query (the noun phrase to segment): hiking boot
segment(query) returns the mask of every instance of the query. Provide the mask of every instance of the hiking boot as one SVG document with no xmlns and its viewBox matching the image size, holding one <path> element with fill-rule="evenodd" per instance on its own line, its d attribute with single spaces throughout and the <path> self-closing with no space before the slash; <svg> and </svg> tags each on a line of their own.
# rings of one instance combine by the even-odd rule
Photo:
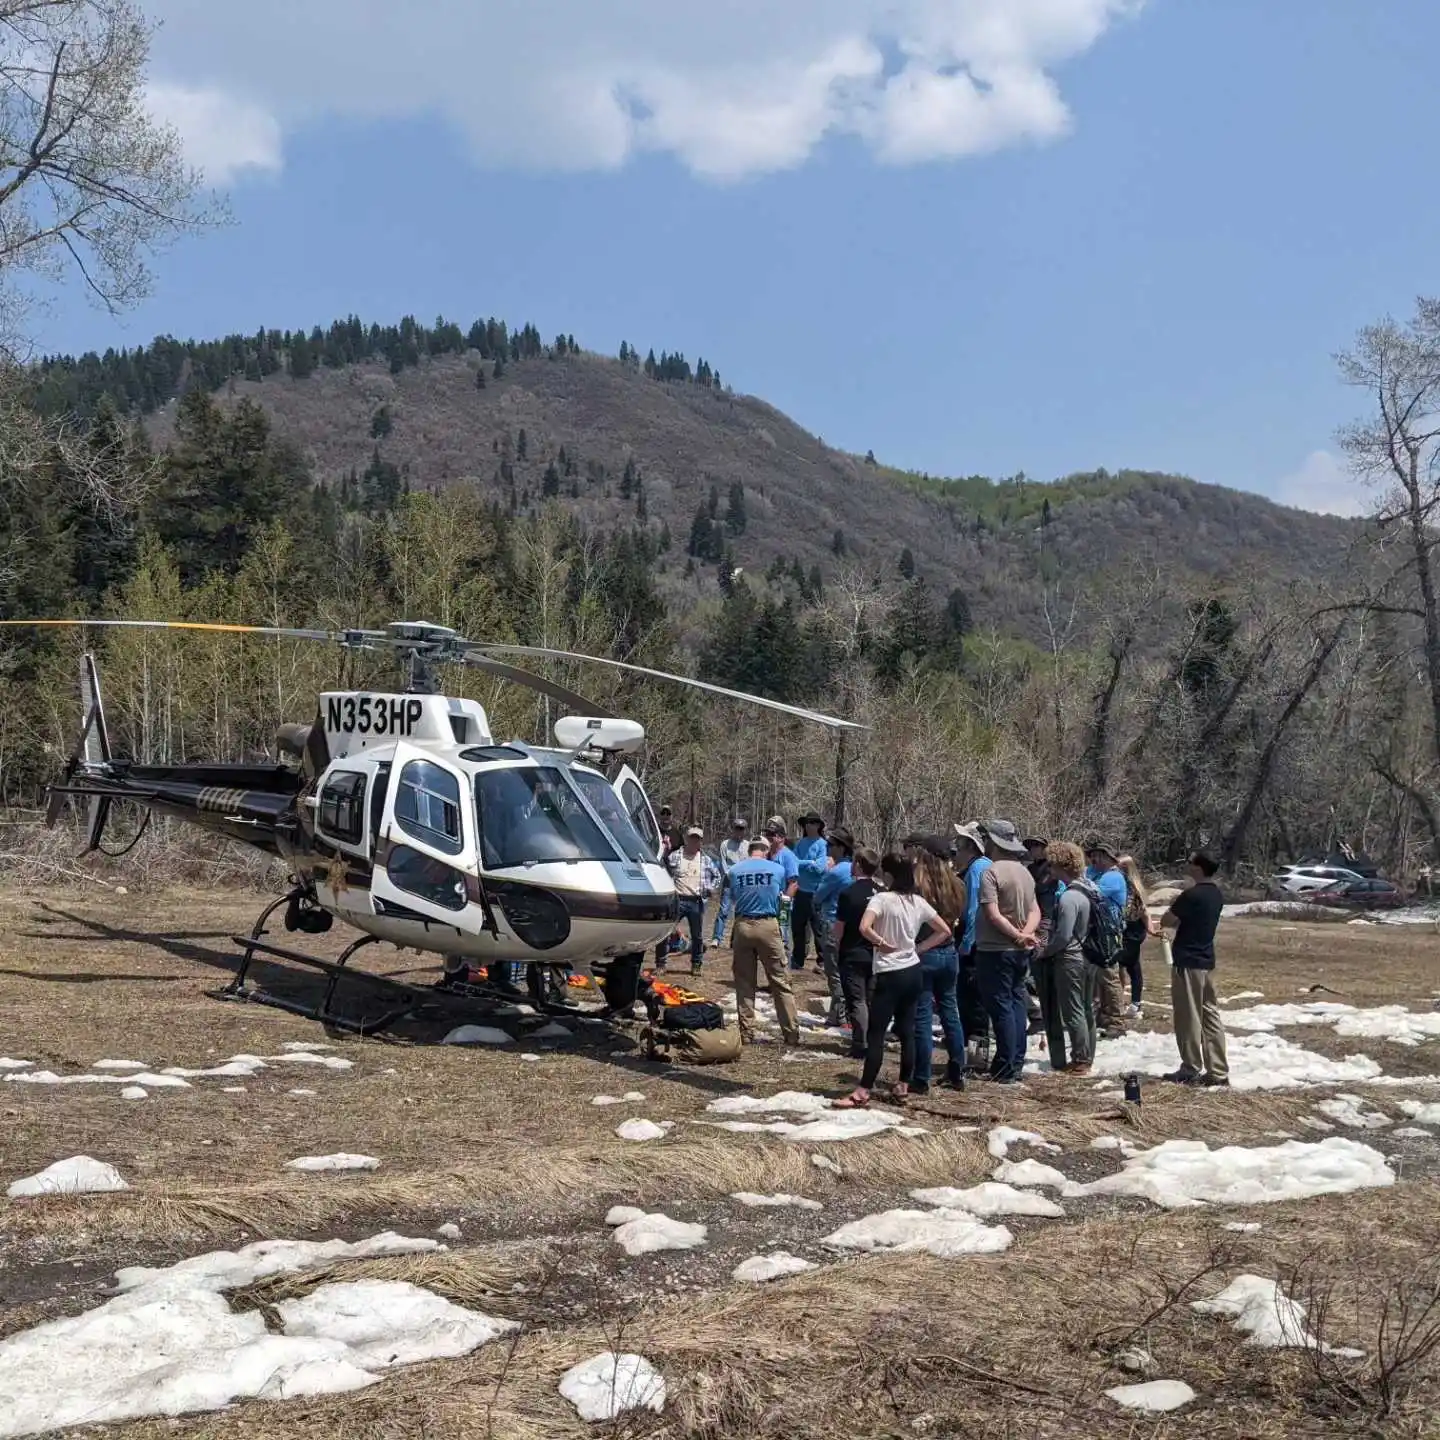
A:
<svg viewBox="0 0 1440 1440">
<path fill-rule="evenodd" d="M 1207 1072 L 1200 1077 L 1197 1083 L 1204 1088 L 1230 1088 L 1230 1083 L 1228 1077 L 1218 1077 Z"/>
<path fill-rule="evenodd" d="M 911 1081 L 909 1088 L 908 1095 L 919 1097 L 927 1097 L 930 1093 L 930 1082 Z"/>
<path fill-rule="evenodd" d="M 951 1065 L 947 1070 L 946 1076 L 942 1084 L 944 1088 L 962 1092 L 965 1088 L 965 1078 L 963 1069 L 957 1065 Z"/>
<path fill-rule="evenodd" d="M 1202 1075 L 1198 1072 L 1182 1069 L 1163 1075 L 1162 1079 L 1167 1082 L 1193 1086 L 1202 1084 Z"/>
<path fill-rule="evenodd" d="M 1063 1068 L 1064 1073 L 1074 1076 L 1089 1076 L 1092 1071 L 1092 1064 L 1088 1062 L 1072 1062 Z"/>
</svg>

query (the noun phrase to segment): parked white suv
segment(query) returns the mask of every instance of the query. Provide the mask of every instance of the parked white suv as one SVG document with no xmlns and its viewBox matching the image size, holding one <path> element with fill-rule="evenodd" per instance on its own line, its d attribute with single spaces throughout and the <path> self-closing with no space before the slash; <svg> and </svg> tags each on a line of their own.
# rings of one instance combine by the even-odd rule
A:
<svg viewBox="0 0 1440 1440">
<path fill-rule="evenodd" d="M 1283 866 L 1274 876 L 1273 885 L 1276 890 L 1288 895 L 1303 896 L 1338 883 L 1357 881 L 1364 878 L 1356 872 L 1341 866 Z"/>
</svg>

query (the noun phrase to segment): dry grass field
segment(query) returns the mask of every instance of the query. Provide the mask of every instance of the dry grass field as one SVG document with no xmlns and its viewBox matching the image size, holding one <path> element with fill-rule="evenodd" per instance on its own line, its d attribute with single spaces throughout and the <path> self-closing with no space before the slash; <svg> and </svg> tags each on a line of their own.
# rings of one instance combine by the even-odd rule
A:
<svg viewBox="0 0 1440 1440">
<path fill-rule="evenodd" d="M 263 1006 L 218 1003 L 204 993 L 228 977 L 229 935 L 254 919 L 255 897 L 183 892 L 118 898 L 93 891 L 0 897 L 0 1054 L 64 1075 L 86 1072 L 101 1058 L 206 1070 L 239 1053 L 270 1058 L 265 1069 L 122 1099 L 121 1085 L 0 1083 L 0 1186 L 76 1154 L 113 1164 L 132 1187 L 124 1193 L 0 1200 L 0 1337 L 98 1304 L 120 1266 L 165 1263 L 266 1238 L 354 1240 L 388 1230 L 423 1238 L 452 1223 L 463 1236 L 438 1253 L 339 1264 L 231 1294 L 232 1306 L 264 1310 L 326 1282 L 368 1277 L 408 1280 L 522 1328 L 461 1358 L 399 1369 L 356 1395 L 240 1404 L 224 1412 L 129 1422 L 102 1432 L 126 1439 L 390 1437 L 757 1436 L 1217 1437 L 1434 1436 L 1440 1352 L 1440 1141 L 1389 1133 L 1406 1125 L 1401 1100 L 1440 1101 L 1440 1086 L 1347 1086 L 1201 1093 L 1146 1080 L 1140 1106 L 1124 1105 L 1110 1086 L 1041 1074 L 1013 1092 L 980 1084 L 910 1102 L 905 1121 L 929 1132 L 813 1145 L 701 1124 L 715 1098 L 790 1090 L 844 1094 L 856 1074 L 834 1040 L 814 1032 L 798 1058 L 761 1044 L 725 1068 L 672 1069 L 640 1060 L 631 1037 L 597 1024 L 574 1025 L 571 1040 L 527 1039 L 497 1050 L 440 1046 L 439 1031 L 398 1042 L 327 1037 L 312 1024 Z M 820 1242 L 843 1223 L 899 1206 L 917 1186 L 974 1186 L 995 1168 L 986 1133 L 998 1124 L 1041 1133 L 1061 1151 L 1036 1156 L 1085 1181 L 1119 1169 L 1119 1153 L 1089 1143 L 1110 1134 L 1144 1149 L 1174 1139 L 1264 1147 L 1278 1131 L 1318 1141 L 1305 1119 L 1337 1089 L 1387 1113 L 1394 1127 L 1344 1134 L 1384 1153 L 1397 1184 L 1276 1204 L 1165 1209 L 1128 1196 L 1064 1200 L 1064 1219 L 1004 1218 L 1015 1242 L 1003 1253 L 942 1259 L 926 1253 L 847 1256 Z M 1425 927 L 1298 926 L 1242 919 L 1222 929 L 1221 994 L 1262 991 L 1268 1004 L 1318 1000 L 1428 1012 L 1440 987 L 1440 937 Z M 1191 1310 L 1244 1272 L 1280 1279 L 1324 1341 L 1364 1351 L 1363 1361 L 1251 1345 L 1226 1321 Z M 570 1365 L 606 1349 L 644 1354 L 667 1380 L 667 1408 L 586 1426 L 555 1388 Z M 1316 1055 L 1369 1055 L 1389 1077 L 1440 1075 L 1440 1037 L 1414 1045 L 1339 1036 L 1321 1024 L 1280 1032 Z M 709 1226 L 705 1246 L 632 1258 L 613 1242 L 603 1218 L 618 1203 Z M 1134 1380 L 1118 1359 L 1138 1345 L 1153 1356 L 1151 1376 L 1187 1381 L 1197 1399 L 1170 1415 L 1122 1409 L 1103 1392 Z M 766 1285 L 731 1280 L 737 1262 L 776 1247 L 818 1262 L 818 1269 Z M 352 1174 L 287 1171 L 288 1159 L 339 1152 L 376 1157 L 379 1169 Z M 821 1202 L 822 1210 L 743 1208 L 736 1191 L 785 1192 Z M 674 1122 L 666 1138 L 642 1144 L 617 1138 L 616 1124 L 635 1117 Z M 424 958 L 375 948 L 377 969 L 429 979 Z M 717 952 L 698 988 L 717 997 L 727 989 L 728 956 Z M 352 1065 L 342 1069 L 280 1059 L 304 1043 Z M 1155 1002 L 1168 1000 L 1159 950 L 1147 957 Z M 592 1097 L 633 1091 L 645 1101 L 597 1108 Z M 1168 1012 L 1155 1003 L 1140 1028 L 1168 1029 Z"/>
</svg>

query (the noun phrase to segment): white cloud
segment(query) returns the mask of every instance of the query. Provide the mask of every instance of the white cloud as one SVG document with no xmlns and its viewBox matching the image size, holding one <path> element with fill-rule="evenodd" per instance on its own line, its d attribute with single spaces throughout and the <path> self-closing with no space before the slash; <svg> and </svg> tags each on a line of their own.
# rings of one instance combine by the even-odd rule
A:
<svg viewBox="0 0 1440 1440">
<path fill-rule="evenodd" d="M 1373 507 L 1373 496 L 1351 473 L 1343 459 L 1328 451 L 1316 450 L 1310 454 L 1297 470 L 1279 480 L 1274 487 L 1273 496 L 1280 503 L 1320 513 L 1347 516 L 1367 514 Z"/>
<path fill-rule="evenodd" d="M 187 163 L 203 171 L 208 184 L 225 187 L 244 171 L 278 172 L 282 165 L 282 133 L 279 121 L 262 106 L 239 100 L 215 88 L 198 88 L 166 83 L 153 83 L 146 88 L 147 107 L 158 120 L 173 127 L 182 137 Z"/>
<path fill-rule="evenodd" d="M 521 0 L 418 0 L 407 6 L 388 0 L 150 0 L 163 25 L 156 47 L 157 69 L 201 89 L 159 88 L 215 103 L 192 103 L 175 122 L 220 172 L 270 168 L 279 162 L 279 130 L 330 114 L 375 120 L 438 112 L 457 128 L 481 163 L 539 168 L 612 169 L 645 152 L 667 153 L 707 178 L 729 180 L 800 166 L 828 136 L 858 135 L 883 162 L 902 164 L 948 159 L 1064 136 L 1072 121 L 1050 69 L 1090 49 L 1114 21 L 1139 12 L 1146 0 Z M 244 127 L 224 121 L 224 94 L 251 94 L 264 110 L 246 107 Z"/>
</svg>

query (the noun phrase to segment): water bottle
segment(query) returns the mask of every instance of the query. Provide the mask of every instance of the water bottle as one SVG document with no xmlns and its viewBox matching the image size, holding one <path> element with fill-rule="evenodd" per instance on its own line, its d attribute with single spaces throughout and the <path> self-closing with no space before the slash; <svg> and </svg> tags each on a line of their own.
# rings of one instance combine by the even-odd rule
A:
<svg viewBox="0 0 1440 1440">
<path fill-rule="evenodd" d="M 1124 1080 L 1124 1097 L 1126 1102 L 1137 1105 L 1141 1104 L 1141 1091 L 1140 1078 L 1137 1073 L 1129 1073 Z"/>
</svg>

